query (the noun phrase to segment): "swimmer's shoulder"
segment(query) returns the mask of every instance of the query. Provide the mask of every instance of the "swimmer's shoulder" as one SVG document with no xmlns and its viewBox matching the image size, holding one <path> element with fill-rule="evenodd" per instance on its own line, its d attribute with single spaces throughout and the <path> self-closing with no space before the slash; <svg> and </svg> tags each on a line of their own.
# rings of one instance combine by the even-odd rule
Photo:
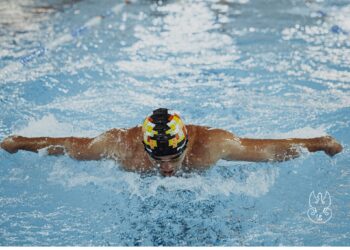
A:
<svg viewBox="0 0 350 250">
<path fill-rule="evenodd" d="M 122 134 L 133 133 L 137 131 L 141 131 L 143 129 L 139 126 L 134 126 L 136 127 L 124 128 L 113 128 L 106 131 L 105 134 L 112 135 L 117 135 Z"/>
<path fill-rule="evenodd" d="M 109 154 L 114 156 L 118 159 L 124 162 L 123 164 L 130 165 L 129 160 L 134 158 L 137 152 L 143 152 L 143 144 L 141 143 L 142 139 L 142 128 L 138 126 L 134 127 L 128 128 L 114 128 L 109 130 L 104 133 L 104 136 L 106 136 L 105 145 L 108 148 Z"/>
<path fill-rule="evenodd" d="M 106 138 L 112 139 L 113 138 L 119 137 L 126 133 L 128 129 L 120 128 L 114 128 L 110 129 L 106 131 L 102 134 L 100 135 Z"/>
<path fill-rule="evenodd" d="M 231 137 L 235 135 L 229 131 L 225 130 L 226 129 L 212 127 L 208 126 L 204 126 L 198 125 L 189 124 L 185 126 L 188 132 L 189 137 L 199 138 L 203 139 L 207 138 L 209 139 L 213 137 Z"/>
<path fill-rule="evenodd" d="M 218 161 L 221 157 L 221 147 L 222 143 L 228 136 L 232 136 L 232 133 L 223 129 L 206 126 L 188 124 L 186 127 L 189 136 L 188 155 L 185 159 L 185 163 L 192 168 L 197 169 L 207 169 Z"/>
<path fill-rule="evenodd" d="M 185 126 L 189 136 L 192 135 L 196 135 L 194 134 L 205 132 L 209 128 L 211 127 L 206 126 L 190 124 L 186 124 Z"/>
<path fill-rule="evenodd" d="M 134 126 L 136 127 L 126 128 L 114 128 L 107 131 L 102 135 L 106 136 L 109 139 L 113 140 L 117 140 L 121 142 L 128 143 L 129 143 L 135 140 L 140 140 L 138 139 L 142 138 L 142 127 L 138 126 Z"/>
</svg>

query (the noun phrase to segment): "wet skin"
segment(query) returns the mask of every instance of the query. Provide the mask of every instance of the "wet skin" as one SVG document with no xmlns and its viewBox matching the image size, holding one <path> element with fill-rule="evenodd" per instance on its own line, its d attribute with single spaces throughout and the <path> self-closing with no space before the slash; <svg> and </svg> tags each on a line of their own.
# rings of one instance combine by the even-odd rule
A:
<svg viewBox="0 0 350 250">
<path fill-rule="evenodd" d="M 311 152 L 324 151 L 328 156 L 333 156 L 341 152 L 343 148 L 332 136 L 324 136 L 313 138 L 264 139 L 256 139 L 239 137 L 228 131 L 221 129 L 195 125 L 186 125 L 188 136 L 188 143 L 186 149 L 179 158 L 175 159 L 171 156 L 162 156 L 160 160 L 156 160 L 149 156 L 142 143 L 143 138 L 143 134 L 141 126 L 125 129 L 112 129 L 94 138 L 72 137 L 53 138 L 51 137 L 35 137 L 11 136 L 4 139 L 1 144 L 1 148 L 10 153 L 15 153 L 19 150 L 25 150 L 35 152 L 45 149 L 48 155 L 61 155 L 66 154 L 75 159 L 80 160 L 98 160 L 107 158 L 116 160 L 124 170 L 142 173 L 152 172 L 156 169 L 164 176 L 172 176 L 181 170 L 188 171 L 199 171 L 207 169 L 214 165 L 219 160 L 261 162 L 279 162 L 288 160 L 301 156 L 302 148 Z"/>
</svg>

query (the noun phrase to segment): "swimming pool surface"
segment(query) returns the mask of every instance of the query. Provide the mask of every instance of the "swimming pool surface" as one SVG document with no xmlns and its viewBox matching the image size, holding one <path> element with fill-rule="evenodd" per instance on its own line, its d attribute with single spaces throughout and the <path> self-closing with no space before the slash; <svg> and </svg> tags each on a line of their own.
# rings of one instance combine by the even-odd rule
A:
<svg viewBox="0 0 350 250">
<path fill-rule="evenodd" d="M 226 129 L 240 136 L 258 138 L 314 137 L 329 134 L 338 139 L 344 147 L 343 152 L 331 158 L 322 152 L 306 153 L 294 160 L 281 163 L 218 162 L 213 168 L 201 174 L 194 173 L 178 177 L 144 176 L 122 170 L 111 160 L 80 162 L 64 156 L 52 157 L 21 151 L 13 156 L 0 149 L 0 245 L 39 246 L 55 245 L 105 246 L 155 245 L 177 246 L 222 245 L 227 246 L 274 245 L 350 245 L 350 132 L 350 5 L 348 1 L 254 0 L 162 1 L 134 1 L 129 4 L 119 1 L 24 1 L 0 1 L 0 140 L 11 134 L 30 136 L 94 136 L 114 127 L 126 128 L 138 125 L 154 108 L 163 107 L 179 111 L 186 124 L 206 125 Z M 309 213 L 311 192 L 327 197 L 327 217 L 318 222 Z"/>
</svg>

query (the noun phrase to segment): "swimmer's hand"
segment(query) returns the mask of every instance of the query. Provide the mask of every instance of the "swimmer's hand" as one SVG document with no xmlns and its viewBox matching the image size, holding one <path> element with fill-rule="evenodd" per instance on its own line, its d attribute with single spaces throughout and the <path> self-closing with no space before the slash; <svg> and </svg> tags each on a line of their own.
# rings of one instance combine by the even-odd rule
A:
<svg viewBox="0 0 350 250">
<path fill-rule="evenodd" d="M 328 155 L 332 157 L 333 156 L 341 152 L 343 149 L 342 145 L 336 141 L 333 137 L 329 136 L 325 136 L 321 138 L 322 140 L 322 144 L 324 152 Z"/>
<path fill-rule="evenodd" d="M 9 136 L 2 141 L 0 145 L 2 149 L 3 149 L 8 152 L 12 154 L 17 152 L 19 148 L 19 141 L 20 141 L 22 137 L 20 136 Z"/>
</svg>

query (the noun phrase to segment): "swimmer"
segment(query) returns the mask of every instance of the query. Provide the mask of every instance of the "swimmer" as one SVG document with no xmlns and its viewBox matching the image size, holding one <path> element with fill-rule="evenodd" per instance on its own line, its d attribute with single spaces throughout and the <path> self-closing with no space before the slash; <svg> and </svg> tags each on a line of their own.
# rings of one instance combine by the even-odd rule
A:
<svg viewBox="0 0 350 250">
<path fill-rule="evenodd" d="M 43 137 L 32 137 L 12 136 L 5 138 L 0 147 L 10 153 L 15 153 L 19 150 L 38 152 L 43 150 L 49 155 L 59 155 L 66 154 L 77 160 L 88 160 L 113 159 L 117 161 L 124 170 L 143 173 L 157 171 L 164 176 L 172 176 L 176 173 L 208 169 L 221 159 L 231 161 L 270 162 L 280 162 L 298 157 L 304 148 L 310 152 L 323 151 L 331 157 L 342 151 L 342 146 L 333 138 L 329 136 L 303 139 L 299 138 L 281 139 L 255 139 L 238 137 L 223 129 L 194 125 L 185 125 L 179 115 L 164 108 L 155 109 L 152 114 L 146 117 L 142 125 L 126 129 L 112 129 L 94 138 L 65 137 L 61 138 Z"/>
</svg>

